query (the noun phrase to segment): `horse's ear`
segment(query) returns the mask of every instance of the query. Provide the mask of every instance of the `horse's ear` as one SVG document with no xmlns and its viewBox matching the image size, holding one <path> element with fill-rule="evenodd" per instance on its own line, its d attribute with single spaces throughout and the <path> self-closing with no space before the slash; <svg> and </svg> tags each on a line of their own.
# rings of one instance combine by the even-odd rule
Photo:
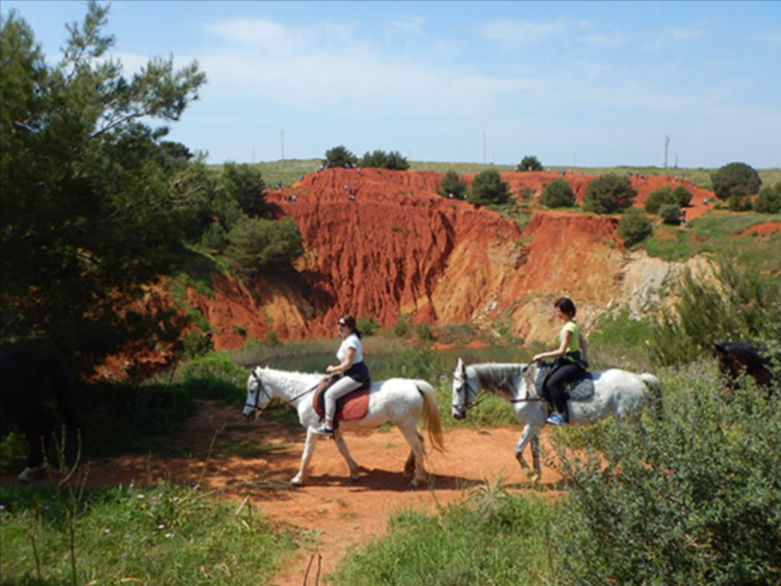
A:
<svg viewBox="0 0 781 586">
<path fill-rule="evenodd" d="M 459 356 L 458 361 L 456 368 L 456 371 L 458 372 L 462 372 L 466 369 L 465 368 L 464 364 L 461 358 Z"/>
</svg>

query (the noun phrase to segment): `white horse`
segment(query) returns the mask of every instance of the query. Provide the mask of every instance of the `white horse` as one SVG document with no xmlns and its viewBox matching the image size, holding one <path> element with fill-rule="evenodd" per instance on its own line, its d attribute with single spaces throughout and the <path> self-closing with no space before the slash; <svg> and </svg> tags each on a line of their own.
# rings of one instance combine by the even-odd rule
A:
<svg viewBox="0 0 781 586">
<path fill-rule="evenodd" d="M 468 409 L 476 405 L 476 398 L 479 390 L 484 389 L 512 403 L 516 418 L 524 424 L 524 429 L 515 447 L 516 458 L 526 472 L 529 468 L 523 456 L 523 451 L 531 441 L 535 474 L 534 481 L 541 477 L 538 430 L 545 425 L 549 410 L 548 403 L 541 398 L 535 384 L 539 370 L 537 363 L 525 364 L 474 364 L 467 367 L 460 358 L 454 373 L 452 397 L 452 414 L 458 421 L 466 418 Z M 656 407 L 661 409 L 661 387 L 657 378 L 649 373 L 637 374 L 618 369 L 611 369 L 601 372 L 593 372 L 594 395 L 585 400 L 568 400 L 569 424 L 580 426 L 594 424 L 611 415 L 617 420 L 629 417 L 640 417 L 651 392 Z"/>
<path fill-rule="evenodd" d="M 336 445 L 348 464 L 351 478 L 357 481 L 359 468 L 351 456 L 342 436 L 344 431 L 373 428 L 389 421 L 396 424 L 411 447 L 411 451 L 404 468 L 404 477 L 411 477 L 410 485 L 415 487 L 425 479 L 423 437 L 417 432 L 417 423 L 422 414 L 431 442 L 435 449 L 444 451 L 441 423 L 436 402 L 436 390 L 424 380 L 394 378 L 371 384 L 368 408 L 365 418 L 359 420 L 341 421 L 333 436 Z M 290 405 L 296 408 L 301 425 L 308 429 L 299 472 L 291 481 L 295 485 L 302 485 L 308 478 L 307 467 L 313 455 L 317 439 L 321 437 L 312 432 L 320 424 L 320 418 L 314 409 L 312 393 L 323 380 L 323 375 L 283 371 L 257 367 L 252 371 L 246 383 L 247 398 L 243 413 L 247 419 L 254 419 L 257 413 L 265 410 L 273 397 L 283 400 L 282 406 Z"/>
</svg>

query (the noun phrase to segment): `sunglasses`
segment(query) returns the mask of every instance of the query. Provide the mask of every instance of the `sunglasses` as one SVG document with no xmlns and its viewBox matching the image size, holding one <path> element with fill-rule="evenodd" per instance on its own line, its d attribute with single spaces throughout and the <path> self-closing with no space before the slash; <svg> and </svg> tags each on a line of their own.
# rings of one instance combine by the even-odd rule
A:
<svg viewBox="0 0 781 586">
<path fill-rule="evenodd" d="M 340 321 L 339 323 L 338 321 L 338 326 L 346 327 L 348 325 L 344 322 Z"/>
</svg>

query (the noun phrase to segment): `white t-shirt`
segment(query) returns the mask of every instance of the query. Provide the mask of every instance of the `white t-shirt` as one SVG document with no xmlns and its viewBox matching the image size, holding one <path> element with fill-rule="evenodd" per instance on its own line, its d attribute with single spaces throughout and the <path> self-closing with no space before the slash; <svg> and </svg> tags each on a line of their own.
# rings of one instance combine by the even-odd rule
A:
<svg viewBox="0 0 781 586">
<path fill-rule="evenodd" d="M 343 340 L 336 354 L 337 358 L 341 363 L 344 359 L 349 348 L 353 348 L 356 350 L 356 354 L 353 363 L 356 364 L 363 361 L 362 344 L 360 340 L 356 334 L 351 333 Z"/>
</svg>

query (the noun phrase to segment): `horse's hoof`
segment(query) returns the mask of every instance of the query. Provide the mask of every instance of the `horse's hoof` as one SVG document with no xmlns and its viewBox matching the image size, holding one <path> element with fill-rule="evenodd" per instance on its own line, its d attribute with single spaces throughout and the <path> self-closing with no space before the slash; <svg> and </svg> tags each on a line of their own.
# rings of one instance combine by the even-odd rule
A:
<svg viewBox="0 0 781 586">
<path fill-rule="evenodd" d="M 412 488 L 417 488 L 418 486 L 418 480 L 416 479 L 414 479 L 409 482 L 409 487 Z"/>
<path fill-rule="evenodd" d="M 356 473 L 352 473 L 354 474 L 350 474 L 350 478 L 353 482 L 357 482 L 360 480 L 360 476 Z"/>
<path fill-rule="evenodd" d="M 292 478 L 290 482 L 292 485 L 296 486 L 300 486 L 304 484 L 304 480 L 297 476 L 293 478 Z"/>
</svg>

